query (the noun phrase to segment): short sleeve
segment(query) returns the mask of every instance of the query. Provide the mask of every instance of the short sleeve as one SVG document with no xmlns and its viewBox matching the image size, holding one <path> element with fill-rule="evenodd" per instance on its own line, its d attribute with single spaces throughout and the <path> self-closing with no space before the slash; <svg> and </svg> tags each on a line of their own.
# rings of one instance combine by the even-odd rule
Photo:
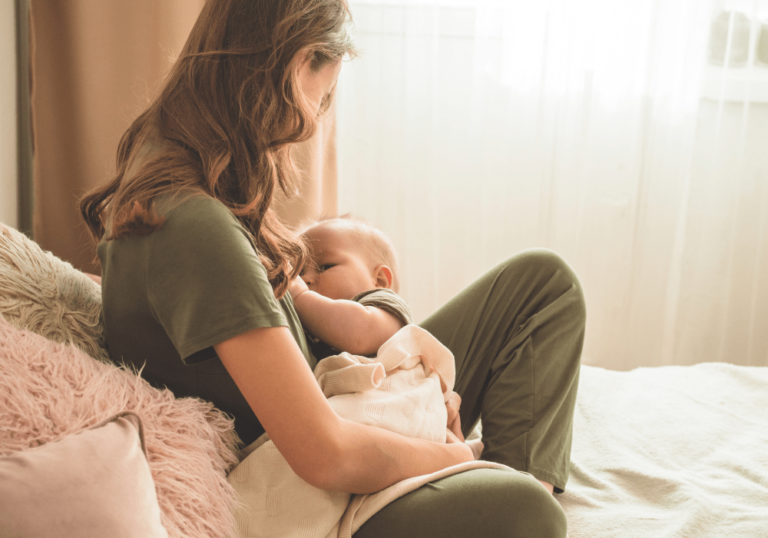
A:
<svg viewBox="0 0 768 538">
<path fill-rule="evenodd" d="M 384 288 L 378 288 L 363 292 L 355 296 L 352 300 L 357 302 L 365 306 L 372 306 L 383 310 L 398 318 L 404 325 L 413 324 L 413 319 L 410 309 L 403 299 L 392 290 Z"/>
<path fill-rule="evenodd" d="M 249 235 L 232 213 L 219 201 L 203 196 L 195 196 L 185 200 L 165 213 L 165 221 L 161 228 L 150 234 L 150 243 L 145 270 L 146 287 L 151 311 L 185 362 L 195 353 L 252 329 L 262 327 L 288 326 L 286 316 L 275 298 L 264 267 L 260 261 Z"/>
</svg>

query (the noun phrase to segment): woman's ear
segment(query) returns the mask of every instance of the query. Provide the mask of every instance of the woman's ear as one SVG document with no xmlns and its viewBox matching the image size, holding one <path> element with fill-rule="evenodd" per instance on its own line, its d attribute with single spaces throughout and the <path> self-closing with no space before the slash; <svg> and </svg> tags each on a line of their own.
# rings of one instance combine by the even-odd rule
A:
<svg viewBox="0 0 768 538">
<path fill-rule="evenodd" d="M 376 288 L 381 288 L 392 289 L 393 279 L 393 274 L 391 269 L 386 265 L 378 265 L 374 270 L 374 274 L 373 274 Z"/>
</svg>

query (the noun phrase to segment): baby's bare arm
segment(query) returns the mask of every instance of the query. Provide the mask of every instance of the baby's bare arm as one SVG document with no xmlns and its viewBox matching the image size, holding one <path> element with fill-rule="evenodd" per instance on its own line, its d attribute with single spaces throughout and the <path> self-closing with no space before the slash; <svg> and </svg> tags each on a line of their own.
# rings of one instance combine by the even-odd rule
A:
<svg viewBox="0 0 768 538">
<path fill-rule="evenodd" d="M 379 347 L 398 331 L 404 325 L 399 319 L 385 310 L 371 306 L 365 306 L 349 300 L 333 300 L 312 291 L 298 289 L 292 286 L 291 290 L 295 307 L 303 326 L 313 335 L 334 348 L 357 355 L 369 355 L 375 353 Z"/>
</svg>

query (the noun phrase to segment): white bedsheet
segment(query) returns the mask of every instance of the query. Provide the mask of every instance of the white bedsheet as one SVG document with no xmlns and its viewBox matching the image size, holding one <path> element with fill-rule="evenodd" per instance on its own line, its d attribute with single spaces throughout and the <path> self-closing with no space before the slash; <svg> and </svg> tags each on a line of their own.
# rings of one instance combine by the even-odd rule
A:
<svg viewBox="0 0 768 538">
<path fill-rule="evenodd" d="M 742 367 L 719 363 L 706 363 L 687 367 L 642 368 L 629 372 L 617 372 L 586 366 L 582 368 L 575 418 L 571 476 L 565 493 L 557 497 L 568 515 L 570 538 L 694 537 L 699 538 L 731 537 L 768 538 L 768 367 Z"/>
</svg>

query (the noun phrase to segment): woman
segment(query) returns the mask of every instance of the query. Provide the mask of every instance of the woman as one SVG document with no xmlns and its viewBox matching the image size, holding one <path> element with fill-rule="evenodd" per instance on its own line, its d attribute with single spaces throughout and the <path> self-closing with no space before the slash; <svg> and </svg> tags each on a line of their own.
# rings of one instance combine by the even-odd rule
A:
<svg viewBox="0 0 768 538">
<path fill-rule="evenodd" d="M 271 208 L 275 186 L 291 192 L 290 145 L 309 138 L 332 97 L 343 55 L 354 53 L 344 27 L 348 14 L 344 0 L 208 0 L 159 96 L 125 133 L 118 149 L 116 178 L 81 200 L 81 213 L 99 242 L 106 337 L 112 359 L 144 368 L 141 374 L 154 385 L 168 387 L 178 396 L 201 396 L 235 417 L 235 429 L 247 445 L 266 431 L 299 477 L 320 488 L 358 493 L 375 492 L 405 478 L 428 473 L 474 458 L 463 437 L 483 414 L 485 449 L 483 457 L 533 474 L 547 489 L 562 489 L 567 481 L 573 411 L 584 326 L 584 304 L 577 278 L 563 261 L 547 251 L 527 251 L 492 270 L 422 324 L 457 356 L 457 391 L 464 401 L 445 444 L 407 438 L 381 429 L 345 421 L 333 412 L 313 378 L 314 357 L 310 354 L 288 290 L 307 262 L 305 246 L 277 220 Z M 368 521 L 355 536 L 565 536 L 565 517 L 558 503 L 528 473 L 476 470 L 446 478 L 398 499 Z M 457 398 L 448 413 L 456 416 Z"/>
</svg>

